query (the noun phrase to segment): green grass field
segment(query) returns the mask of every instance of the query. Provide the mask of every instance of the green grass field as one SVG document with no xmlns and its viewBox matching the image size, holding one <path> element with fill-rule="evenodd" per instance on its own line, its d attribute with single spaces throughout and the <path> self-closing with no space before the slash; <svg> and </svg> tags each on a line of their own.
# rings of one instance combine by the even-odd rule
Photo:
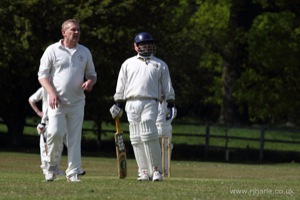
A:
<svg viewBox="0 0 300 200">
<path fill-rule="evenodd" d="M 39 199 L 116 199 L 183 199 L 197 200 L 204 199 L 271 199 L 300 199 L 300 167 L 299 163 L 266 164 L 238 164 L 215 162 L 172 161 L 171 178 L 166 178 L 161 182 L 136 182 L 137 168 L 134 160 L 128 159 L 128 178 L 121 180 L 117 178 L 116 158 L 90 157 L 82 157 L 82 167 L 87 171 L 86 175 L 81 178 L 82 182 L 76 183 L 68 183 L 64 176 L 58 176 L 56 181 L 52 182 L 45 182 L 39 166 L 40 162 L 39 154 L 25 153 L 0 152 L 0 169 L 1 173 L 0 178 L 0 199 L 28 199 L 32 200 Z M 62 169 L 66 168 L 66 156 L 62 157 Z"/>
</svg>

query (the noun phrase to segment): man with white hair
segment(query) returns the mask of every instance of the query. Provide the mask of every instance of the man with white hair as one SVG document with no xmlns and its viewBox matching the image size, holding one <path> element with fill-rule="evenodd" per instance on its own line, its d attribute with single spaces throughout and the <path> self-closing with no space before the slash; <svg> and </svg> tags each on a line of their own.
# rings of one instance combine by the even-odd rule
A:
<svg viewBox="0 0 300 200">
<path fill-rule="evenodd" d="M 66 177 L 69 182 L 76 182 L 80 181 L 78 175 L 81 165 L 81 144 L 82 126 L 84 117 L 85 97 L 84 91 L 90 92 L 97 80 L 97 76 L 94 65 L 91 53 L 88 48 L 78 43 L 79 41 L 81 32 L 79 22 L 73 19 L 69 19 L 62 23 L 61 31 L 63 39 L 47 47 L 41 59 L 38 75 L 38 79 L 40 83 L 47 91 L 49 104 L 48 113 L 49 122 L 47 132 L 48 158 L 48 168 L 45 177 L 46 181 L 53 181 L 55 178 L 55 172 L 57 160 L 57 153 L 63 140 L 65 133 L 67 133 L 68 167 L 66 171 Z"/>
</svg>

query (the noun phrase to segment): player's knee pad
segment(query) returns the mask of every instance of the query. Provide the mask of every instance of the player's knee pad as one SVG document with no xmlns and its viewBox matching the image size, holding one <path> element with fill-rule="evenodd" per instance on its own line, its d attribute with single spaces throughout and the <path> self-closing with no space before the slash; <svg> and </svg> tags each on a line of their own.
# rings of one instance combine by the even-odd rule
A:
<svg viewBox="0 0 300 200">
<path fill-rule="evenodd" d="M 140 123 L 140 131 L 141 139 L 143 142 L 153 140 L 158 139 L 158 133 L 156 125 L 154 121 L 152 120 L 147 120 Z"/>
<path fill-rule="evenodd" d="M 129 125 L 130 138 L 131 144 L 136 144 L 141 143 L 141 139 L 140 135 L 139 124 L 133 123 Z"/>
<path fill-rule="evenodd" d="M 163 135 L 162 129 L 162 125 L 160 124 L 156 124 L 158 132 L 159 137 L 162 137 Z"/>
</svg>

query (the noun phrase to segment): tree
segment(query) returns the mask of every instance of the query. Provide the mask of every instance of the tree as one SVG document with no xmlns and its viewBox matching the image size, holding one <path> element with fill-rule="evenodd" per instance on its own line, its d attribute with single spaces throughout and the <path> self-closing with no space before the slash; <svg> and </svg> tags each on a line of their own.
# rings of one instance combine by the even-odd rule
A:
<svg viewBox="0 0 300 200">
<path fill-rule="evenodd" d="M 252 27 L 248 34 L 249 48 L 249 63 L 250 67 L 246 70 L 239 82 L 241 86 L 239 95 L 241 99 L 247 99 L 252 120 L 258 120 L 264 122 L 268 121 L 273 122 L 280 122 L 291 117 L 295 118 L 299 112 L 296 108 L 300 106 L 298 99 L 299 99 L 299 62 L 298 58 L 299 52 L 299 28 L 296 24 L 298 19 L 295 14 L 289 11 L 284 11 L 275 13 L 267 12 L 261 15 L 256 18 Z M 242 91 L 247 91 L 247 94 L 241 94 Z"/>
<path fill-rule="evenodd" d="M 40 86 L 37 79 L 37 73 L 41 56 L 47 46 L 61 39 L 60 27 L 63 20 L 74 17 L 80 21 L 82 35 L 80 43 L 88 47 L 92 52 L 99 80 L 92 93 L 86 95 L 86 119 L 93 120 L 100 132 L 102 121 L 113 122 L 108 111 L 113 102 L 113 96 L 120 67 L 126 58 L 135 55 L 133 48 L 133 40 L 136 34 L 143 31 L 151 33 L 157 42 L 158 50 L 156 55 L 168 63 L 176 95 L 176 105 L 178 109 L 178 119 L 182 118 L 225 123 L 244 123 L 248 121 L 255 123 L 260 122 L 280 121 L 299 115 L 299 96 L 299 62 L 297 58 L 299 51 L 299 30 L 300 2 L 293 0 L 288 2 L 281 0 L 276 1 L 250 0 L 241 1 L 223 0 L 210 1 L 206 0 L 166 0 L 162 1 L 134 0 L 113 1 L 81 0 L 39 0 L 17 1 L 3 0 L 0 6 L 0 15 L 2 22 L 0 29 L 1 42 L 0 51 L 0 89 L 1 93 L 0 116 L 7 125 L 11 143 L 20 145 L 24 125 L 26 117 L 33 114 L 27 101 L 28 97 Z"/>
<path fill-rule="evenodd" d="M 6 22 L 1 28 L 1 34 L 2 38 L 7 38 L 7 41 L 1 40 L 3 56 L 8 59 L 2 61 L 0 68 L 6 76 L 2 80 L 1 89 L 5 101 L 1 101 L 1 105 L 0 115 L 8 127 L 8 135 L 13 137 L 13 145 L 20 145 L 22 133 L 25 121 L 30 111 L 27 99 L 39 86 L 37 75 L 39 60 L 46 47 L 50 44 L 57 41 L 61 38 L 60 27 L 62 22 L 61 19 L 75 18 L 80 21 L 82 32 L 82 36 L 81 43 L 89 47 L 93 54 L 94 60 L 99 77 L 99 81 L 91 94 L 87 94 L 86 117 L 95 121 L 100 128 L 103 119 L 112 121 L 109 115 L 108 109 L 113 102 L 112 97 L 114 93 L 117 76 L 121 64 L 126 58 L 135 54 L 133 50 L 133 40 L 135 35 L 142 31 L 148 31 L 158 38 L 164 25 L 168 23 L 164 21 L 164 16 L 169 6 L 171 1 L 125 1 L 121 2 L 107 1 L 98 2 L 93 0 L 85 1 L 64 1 L 60 0 L 44 1 L 39 1 L 34 0 L 25 2 L 17 2 L 4 1 L 1 5 L 1 17 Z M 12 93 L 4 92 L 4 88 L 11 88 Z M 7 32 L 8 28 L 14 31 Z M 16 98 L 15 93 L 21 96 Z M 26 57 L 23 52 L 26 52 Z"/>
<path fill-rule="evenodd" d="M 25 120 L 30 110 L 28 102 L 29 97 L 39 86 L 37 78 L 37 72 L 39 63 L 39 59 L 47 45 L 60 38 L 60 24 L 54 16 L 71 16 L 64 8 L 62 1 L 10 1 L 6 0 L 1 2 L 0 9 L 0 16 L 3 21 L 0 28 L 1 44 L 0 56 L 1 54 L 0 69 L 1 76 L 0 83 L 1 98 L 0 107 L 0 115 L 8 129 L 9 142 L 13 145 L 20 146 L 22 141 L 22 137 Z"/>
</svg>

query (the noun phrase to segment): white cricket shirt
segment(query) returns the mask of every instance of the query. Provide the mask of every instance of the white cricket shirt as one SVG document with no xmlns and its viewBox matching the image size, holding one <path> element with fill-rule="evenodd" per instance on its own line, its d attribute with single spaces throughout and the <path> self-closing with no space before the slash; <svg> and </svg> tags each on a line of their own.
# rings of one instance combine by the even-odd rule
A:
<svg viewBox="0 0 300 200">
<path fill-rule="evenodd" d="M 75 104 L 81 102 L 85 99 L 84 91 L 81 87 L 84 81 L 84 77 L 94 76 L 97 77 L 97 76 L 91 54 L 88 48 L 82 45 L 78 44 L 76 46 L 76 50 L 71 54 L 62 44 L 62 39 L 60 41 L 49 46 L 45 51 L 40 61 L 40 65 L 38 75 L 38 79 L 45 78 L 50 78 L 51 82 L 55 88 L 58 96 L 62 104 Z"/>
<path fill-rule="evenodd" d="M 48 103 L 47 98 L 47 94 L 46 90 L 42 87 L 40 87 L 36 92 L 29 97 L 29 99 L 31 102 L 38 103 L 36 102 L 42 101 L 42 111 L 44 115 L 41 122 L 44 123 L 46 123 L 47 117 Z"/>
<path fill-rule="evenodd" d="M 166 63 L 160 59 L 154 56 L 149 57 L 149 59 L 145 61 L 144 58 L 137 55 L 126 60 L 122 65 L 119 74 L 117 82 L 116 92 L 114 96 L 115 101 L 119 100 L 138 99 L 154 99 L 159 100 L 163 95 L 166 100 L 173 99 L 175 100 L 175 94 L 173 89 L 168 67 Z"/>
</svg>

